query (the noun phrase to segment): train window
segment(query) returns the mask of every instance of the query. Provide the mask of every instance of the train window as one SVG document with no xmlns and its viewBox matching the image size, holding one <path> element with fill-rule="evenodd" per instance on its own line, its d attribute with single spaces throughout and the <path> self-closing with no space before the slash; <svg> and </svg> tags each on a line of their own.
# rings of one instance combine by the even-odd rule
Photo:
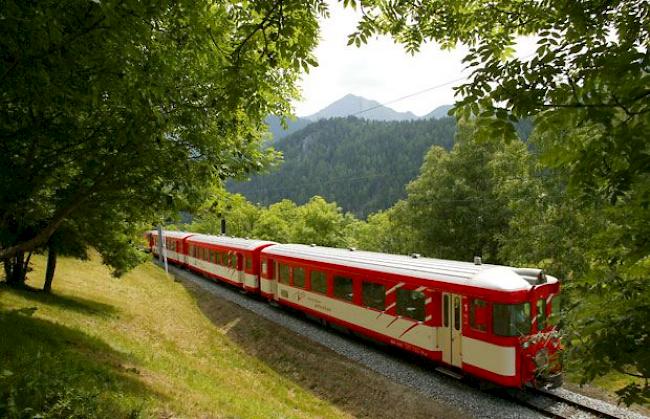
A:
<svg viewBox="0 0 650 419">
<path fill-rule="evenodd" d="M 353 283 L 352 279 L 346 277 L 340 276 L 334 276 L 334 296 L 341 299 L 352 301 L 353 297 Z"/>
<path fill-rule="evenodd" d="M 530 303 L 525 303 L 521 304 L 493 304 L 493 331 L 495 335 L 504 336 L 517 336 L 529 334 L 531 330 Z"/>
<path fill-rule="evenodd" d="M 443 300 L 443 323 L 444 327 L 449 327 L 449 295 L 444 295 Z"/>
<path fill-rule="evenodd" d="M 560 297 L 556 295 L 551 300 L 551 311 L 549 316 L 548 314 L 548 320 L 549 324 L 555 326 L 559 324 L 561 312 Z"/>
<path fill-rule="evenodd" d="M 537 314 L 536 318 L 537 326 L 539 331 L 545 329 L 546 325 L 546 308 L 545 299 L 539 299 L 537 302 Z"/>
<path fill-rule="evenodd" d="M 454 311 L 454 329 L 456 330 L 460 330 L 461 328 L 461 308 L 460 297 L 456 296 L 453 297 Z"/>
<path fill-rule="evenodd" d="M 397 290 L 396 301 L 396 314 L 420 321 L 424 321 L 425 317 L 425 297 L 423 293 L 419 291 L 411 290 L 401 288 Z"/>
<path fill-rule="evenodd" d="M 237 269 L 237 254 L 233 253 L 232 252 L 231 257 L 230 264 L 231 268 L 236 269 Z"/>
<path fill-rule="evenodd" d="M 305 272 L 304 268 L 299 267 L 295 267 L 294 269 L 293 267 L 293 285 L 297 287 L 304 288 L 305 286 Z"/>
<path fill-rule="evenodd" d="M 324 294 L 327 294 L 327 285 L 326 274 L 322 272 L 313 270 L 310 274 L 311 284 L 311 290 Z"/>
<path fill-rule="evenodd" d="M 247 270 L 251 270 L 252 268 L 252 258 L 250 257 L 245 257 L 245 269 Z"/>
<path fill-rule="evenodd" d="M 279 282 L 283 284 L 289 285 L 290 271 L 290 267 L 286 265 L 282 264 L 279 264 Z"/>
<path fill-rule="evenodd" d="M 262 260 L 261 265 L 261 273 L 264 275 L 268 275 L 268 264 L 267 260 Z"/>
<path fill-rule="evenodd" d="M 364 306 L 384 311 L 385 307 L 385 296 L 386 291 L 385 286 L 380 284 L 370 282 L 362 281 L 362 301 Z"/>
<path fill-rule="evenodd" d="M 469 317 L 470 327 L 475 330 L 482 331 L 487 331 L 487 304 L 484 300 L 476 299 L 472 299 L 470 305 Z"/>
</svg>

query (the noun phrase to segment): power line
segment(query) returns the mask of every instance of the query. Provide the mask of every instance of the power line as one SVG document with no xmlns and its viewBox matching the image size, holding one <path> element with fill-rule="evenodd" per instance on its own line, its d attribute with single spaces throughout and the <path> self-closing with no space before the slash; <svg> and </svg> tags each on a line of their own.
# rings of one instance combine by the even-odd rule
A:
<svg viewBox="0 0 650 419">
<path fill-rule="evenodd" d="M 383 103 L 378 105 L 373 106 L 369 108 L 358 111 L 354 113 L 350 114 L 350 116 L 355 116 L 376 109 L 401 101 L 415 96 L 453 84 L 457 82 L 462 81 L 468 79 L 465 77 L 455 79 L 412 93 Z"/>
</svg>

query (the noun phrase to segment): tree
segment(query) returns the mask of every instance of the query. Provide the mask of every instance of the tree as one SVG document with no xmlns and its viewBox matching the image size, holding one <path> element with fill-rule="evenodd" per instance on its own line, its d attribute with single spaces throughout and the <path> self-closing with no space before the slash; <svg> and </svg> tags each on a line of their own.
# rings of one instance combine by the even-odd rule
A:
<svg viewBox="0 0 650 419">
<path fill-rule="evenodd" d="M 226 234 L 235 237 L 248 237 L 252 235 L 260 216 L 260 208 L 246 200 L 242 195 L 229 193 L 222 188 L 218 187 L 213 189 L 212 193 L 209 197 L 203 204 L 196 214 L 196 218 L 192 224 L 186 228 L 190 231 L 198 232 L 206 234 L 217 235 L 221 233 L 221 224 L 222 220 L 226 220 Z"/>
<path fill-rule="evenodd" d="M 116 268 L 118 273 L 134 263 L 127 233 L 138 223 L 157 219 L 162 210 L 173 211 L 200 203 L 205 194 L 202 189 L 224 179 L 262 169 L 277 157 L 272 151 L 260 151 L 260 138 L 265 129 L 262 121 L 268 114 L 287 115 L 300 71 L 316 64 L 310 53 L 317 40 L 317 15 L 327 13 L 321 0 L 307 2 L 287 0 L 245 2 L 135 1 L 45 1 L 33 3 L 12 0 L 2 3 L 0 35 L 0 250 L 8 281 L 23 282 L 26 254 L 48 245 L 49 239 L 68 222 L 85 228 L 92 223 L 94 236 L 84 235 L 85 244 L 97 246 L 106 261 Z"/>
<path fill-rule="evenodd" d="M 647 264 L 650 242 L 645 238 L 650 220 L 649 204 L 650 160 L 647 137 L 650 124 L 650 80 L 648 47 L 650 43 L 650 3 L 632 0 L 578 2 L 567 0 L 548 2 L 525 2 L 506 0 L 491 3 L 450 1 L 442 3 L 372 0 L 344 0 L 345 4 L 362 7 L 363 16 L 349 42 L 360 45 L 375 33 L 390 34 L 414 53 L 424 41 L 433 40 L 450 49 L 460 43 L 470 46 L 464 61 L 472 71 L 469 81 L 456 89 L 459 99 L 455 111 L 458 116 L 477 116 L 487 135 L 513 131 L 512 121 L 534 116 L 537 130 L 546 143 L 542 159 L 547 166 L 565 169 L 569 190 L 579 199 L 580 205 L 594 208 L 609 227 L 590 243 L 590 270 L 573 283 L 595 298 L 581 298 L 582 313 L 593 313 L 584 322 L 575 324 L 575 331 L 588 334 L 589 345 L 605 350 L 582 352 L 583 378 L 588 379 L 614 369 L 642 380 L 631 384 L 621 393 L 627 403 L 650 400 L 649 370 L 621 352 L 634 347 L 636 359 L 647 361 L 650 348 L 650 334 L 621 334 L 621 330 L 646 330 L 647 317 L 646 294 L 639 287 L 639 278 L 648 278 L 650 274 Z M 644 313 L 646 321 L 632 315 L 625 329 L 617 319 L 624 313 L 613 308 L 612 316 L 592 317 L 604 301 L 593 286 L 593 280 L 616 283 L 629 308 Z M 531 57 L 515 58 L 513 48 L 517 36 L 536 36 L 538 48 Z"/>
<path fill-rule="evenodd" d="M 353 217 L 344 215 L 340 207 L 333 203 L 329 203 L 319 196 L 314 196 L 304 205 L 298 208 L 299 219 L 294 227 L 292 237 L 292 242 L 308 244 L 314 244 L 323 246 L 340 247 L 345 246 L 346 242 L 344 234 L 345 226 L 353 221 Z"/>
<path fill-rule="evenodd" d="M 271 205 L 266 209 L 262 210 L 261 214 L 256 224 L 253 232 L 253 236 L 260 239 L 275 241 L 281 243 L 288 243 L 292 241 L 294 228 L 298 223 L 300 216 L 297 204 L 289 200 L 285 199 L 277 203 Z"/>
<path fill-rule="evenodd" d="M 449 153 L 437 146 L 432 147 L 427 154 L 419 176 L 407 186 L 408 196 L 404 205 L 397 210 L 393 217 L 412 231 L 414 251 L 429 256 L 468 261 L 479 255 L 492 263 L 498 263 L 500 243 L 498 239 L 499 233 L 507 228 L 512 213 L 508 207 L 509 201 L 517 198 L 524 199 L 527 191 L 521 187 L 523 181 L 528 175 L 528 162 L 529 154 L 524 143 L 518 140 L 507 142 L 498 138 L 479 142 L 474 135 L 474 126 L 470 124 L 460 124 L 455 145 Z"/>
</svg>

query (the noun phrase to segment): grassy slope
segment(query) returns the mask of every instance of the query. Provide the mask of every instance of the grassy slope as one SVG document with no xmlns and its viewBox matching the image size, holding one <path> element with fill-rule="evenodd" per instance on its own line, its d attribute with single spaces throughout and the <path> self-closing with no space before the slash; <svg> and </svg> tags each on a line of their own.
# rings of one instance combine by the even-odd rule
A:
<svg viewBox="0 0 650 419">
<path fill-rule="evenodd" d="M 222 417 L 339 417 L 347 414 L 281 375 L 259 360 L 248 355 L 203 315 L 192 297 L 183 286 L 167 278 L 161 270 L 150 264 L 143 265 L 119 280 L 111 278 L 108 270 L 95 260 L 90 263 L 61 258 L 54 284 L 55 296 L 46 296 L 39 293 L 0 288 L 0 416 L 30 414 L 27 406 L 35 409 L 32 413 L 46 410 L 58 416 L 83 415 L 122 417 L 141 415 L 145 416 Z M 33 286 L 40 287 L 44 268 L 44 258 L 36 256 L 33 271 L 29 275 Z"/>
</svg>

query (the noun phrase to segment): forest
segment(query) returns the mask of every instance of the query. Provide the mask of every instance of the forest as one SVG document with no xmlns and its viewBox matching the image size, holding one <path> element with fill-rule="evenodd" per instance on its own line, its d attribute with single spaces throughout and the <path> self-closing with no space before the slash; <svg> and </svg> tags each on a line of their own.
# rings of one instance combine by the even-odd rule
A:
<svg viewBox="0 0 650 419">
<path fill-rule="evenodd" d="M 335 201 L 344 208 L 362 218 L 372 212 L 387 208 L 404 195 L 404 185 L 415 176 L 427 149 L 434 143 L 447 149 L 451 147 L 455 128 L 453 119 L 396 122 L 374 121 L 349 117 L 320 120 L 275 143 L 273 148 L 283 154 L 283 162 L 277 169 L 268 174 L 254 176 L 250 181 L 229 184 L 228 190 L 246 196 L 250 201 L 267 205 L 286 198 L 297 203 L 305 203 L 312 196 L 319 195 L 331 201 Z"/>
<path fill-rule="evenodd" d="M 301 75 L 318 65 L 314 52 L 318 43 L 320 19 L 328 16 L 328 2 L 287 0 L 199 2 L 185 0 L 29 2 L 10 0 L 0 3 L 0 207 L 0 253 L 4 274 L 3 287 L 25 288 L 32 255 L 47 254 L 45 293 L 51 292 L 58 254 L 86 259 L 93 248 L 117 278 L 145 260 L 140 244 L 142 232 L 156 225 L 177 223 L 179 213 L 194 213 L 193 231 L 215 232 L 219 219 L 226 217 L 230 235 L 339 246 L 467 260 L 479 254 L 486 262 L 542 267 L 564 281 L 563 323 L 568 367 L 585 383 L 612 372 L 626 378 L 617 396 L 626 403 L 650 402 L 650 140 L 650 3 L 633 0 L 526 2 L 505 0 L 488 4 L 455 0 L 420 8 L 420 2 L 389 2 L 382 0 L 341 0 L 337 6 L 363 10 L 348 45 L 361 48 L 374 36 L 388 36 L 415 55 L 427 41 L 446 49 L 467 48 L 463 62 L 470 76 L 457 86 L 452 119 L 387 124 L 350 118 L 315 122 L 268 148 L 266 118 L 272 114 L 285 121 L 292 116 L 292 100 L 298 98 Z M 524 36 L 536 39 L 535 52 L 525 58 L 516 54 L 517 38 Z M 523 121 L 532 121 L 534 128 L 524 143 L 516 127 Z M 227 184 L 250 197 L 226 192 L 226 183 L 252 178 L 251 186 Z M 325 163 L 341 164 L 325 177 Z M 1 387 L 0 403 L 10 399 Z M 308 160 L 304 151 L 311 149 L 315 158 Z"/>
</svg>

